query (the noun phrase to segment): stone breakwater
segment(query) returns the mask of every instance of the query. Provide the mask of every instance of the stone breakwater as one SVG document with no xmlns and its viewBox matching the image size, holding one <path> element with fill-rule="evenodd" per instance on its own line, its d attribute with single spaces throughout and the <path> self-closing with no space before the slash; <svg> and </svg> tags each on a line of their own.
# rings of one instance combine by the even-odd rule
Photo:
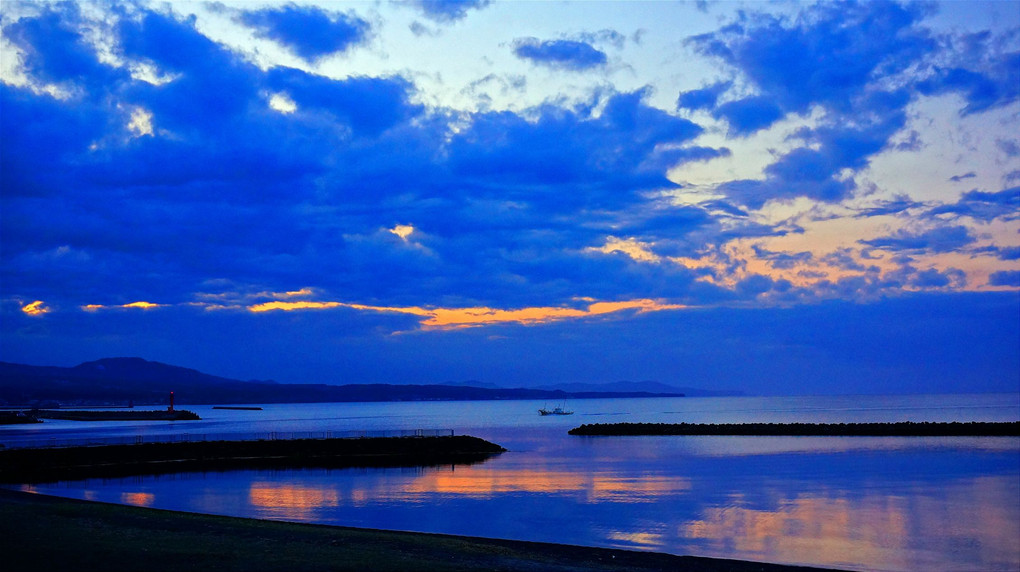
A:
<svg viewBox="0 0 1020 572">
<path fill-rule="evenodd" d="M 958 422 L 940 423 L 918 422 L 897 422 L 893 423 L 850 423 L 828 424 L 804 423 L 753 423 L 731 424 L 692 424 L 638 423 L 586 424 L 570 430 L 568 434 L 584 436 L 694 435 L 760 436 L 1020 436 L 1020 422 Z"/>
<path fill-rule="evenodd" d="M 47 482 L 96 477 L 111 477 L 196 471 L 260 468 L 323 468 L 420 466 L 475 463 L 506 450 L 500 446 L 472 436 L 443 436 L 439 437 L 403 437 L 275 440 L 253 441 L 214 441 L 117 445 L 44 449 L 14 449 L 0 452 L 0 482 L 15 483 Z"/>
</svg>

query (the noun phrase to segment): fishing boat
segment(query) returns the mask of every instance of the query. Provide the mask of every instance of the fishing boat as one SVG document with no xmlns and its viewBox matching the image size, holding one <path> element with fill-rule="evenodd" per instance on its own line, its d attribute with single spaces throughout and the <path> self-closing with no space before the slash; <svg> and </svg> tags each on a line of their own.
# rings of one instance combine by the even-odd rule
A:
<svg viewBox="0 0 1020 572">
<path fill-rule="evenodd" d="M 574 413 L 573 411 L 567 411 L 558 406 L 552 409 L 548 409 L 545 407 L 538 409 L 539 413 L 544 416 L 547 415 L 570 415 Z"/>
</svg>

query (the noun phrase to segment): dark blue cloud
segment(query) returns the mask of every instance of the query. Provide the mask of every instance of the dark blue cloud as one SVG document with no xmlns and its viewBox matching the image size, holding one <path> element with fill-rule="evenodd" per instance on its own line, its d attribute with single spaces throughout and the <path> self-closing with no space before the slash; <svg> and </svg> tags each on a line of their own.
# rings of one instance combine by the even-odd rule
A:
<svg viewBox="0 0 1020 572">
<path fill-rule="evenodd" d="M 774 102 L 771 98 L 763 96 L 755 96 L 725 103 L 717 106 L 713 112 L 713 116 L 726 120 L 730 127 L 731 134 L 739 136 L 749 135 L 755 132 L 768 127 L 784 116 L 783 111 Z"/>
<path fill-rule="evenodd" d="M 964 174 L 950 177 L 949 181 L 954 182 L 959 182 L 970 178 L 974 178 L 977 176 L 975 172 L 971 171 Z"/>
<path fill-rule="evenodd" d="M 911 209 L 917 209 L 925 206 L 925 204 L 913 200 L 906 196 L 900 196 L 892 200 L 886 200 L 878 201 L 876 206 L 859 209 L 857 217 L 885 216 L 903 213 Z"/>
<path fill-rule="evenodd" d="M 919 232 L 912 232 L 908 230 L 900 230 L 891 235 L 874 239 L 857 241 L 863 244 L 876 248 L 893 251 L 922 251 L 938 253 L 956 251 L 971 244 L 976 241 L 969 229 L 963 226 L 946 226 Z"/>
<path fill-rule="evenodd" d="M 955 269 L 949 269 L 941 271 L 933 268 L 918 272 L 910 279 L 910 284 L 913 286 L 926 289 L 933 288 L 943 288 L 952 285 L 957 285 L 962 286 L 966 284 L 966 278 L 962 271 Z"/>
<path fill-rule="evenodd" d="M 469 10 L 474 9 L 482 9 L 489 5 L 489 0 L 411 0 L 411 4 L 416 5 L 424 14 L 428 18 L 434 21 L 442 23 L 451 23 L 462 19 L 466 17 Z"/>
<path fill-rule="evenodd" d="M 927 213 L 930 215 L 942 215 L 965 216 L 984 221 L 989 221 L 999 218 L 1010 220 L 1020 217 L 1020 186 L 996 192 L 987 192 L 974 190 L 964 193 L 956 203 L 939 206 L 932 209 Z"/>
<path fill-rule="evenodd" d="M 536 64 L 573 71 L 581 71 L 604 66 L 608 60 L 605 53 L 595 48 L 590 44 L 582 41 L 566 40 L 549 40 L 541 41 L 536 38 L 519 38 L 513 41 L 513 51 L 516 56 Z"/>
<path fill-rule="evenodd" d="M 935 48 L 935 44 L 925 32 L 914 27 L 926 14 L 927 7 L 919 5 L 904 6 L 890 1 L 875 1 L 816 5 L 806 9 L 792 22 L 783 17 L 764 14 L 752 15 L 717 32 L 695 37 L 688 40 L 702 53 L 720 58 L 742 72 L 763 95 L 770 97 L 785 111 L 803 113 L 812 105 L 821 104 L 840 110 L 852 110 L 856 98 L 864 93 L 877 75 L 887 75 L 907 69 L 921 56 Z"/>
<path fill-rule="evenodd" d="M 1015 247 L 997 247 L 996 252 L 997 256 L 1002 260 L 1020 260 L 1020 246 Z"/>
<path fill-rule="evenodd" d="M 822 262 L 843 269 L 861 272 L 866 271 L 872 271 L 877 273 L 879 269 L 875 267 L 868 268 L 859 262 L 857 257 L 855 257 L 852 249 L 848 248 L 841 248 L 827 254 L 821 258 Z"/>
<path fill-rule="evenodd" d="M 718 224 L 702 209 L 657 203 L 649 192 L 677 188 L 665 171 L 683 162 L 708 160 L 730 151 L 687 145 L 702 128 L 647 104 L 647 92 L 607 93 L 572 107 L 548 104 L 519 113 L 495 112 L 456 115 L 415 104 L 415 85 L 401 77 L 353 77 L 337 80 L 290 68 L 261 69 L 197 31 L 195 19 L 140 9 L 112 26 L 111 44 L 123 61 L 145 63 L 164 81 L 149 84 L 99 62 L 88 73 L 101 78 L 82 98 L 63 101 L 9 85 L 1 85 L 3 145 L 3 280 L 11 292 L 44 297 L 55 305 L 67 297 L 73 280 L 75 303 L 126 303 L 142 299 L 184 302 L 222 282 L 236 288 L 283 291 L 310 284 L 345 299 L 395 304 L 451 303 L 516 306 L 591 296 L 609 298 L 643 296 L 687 298 L 696 287 L 704 295 L 718 296 L 718 288 L 694 285 L 694 274 L 679 265 L 642 265 L 626 257 L 581 253 L 604 244 L 608 235 L 637 236 L 688 253 L 696 252 L 705 236 L 721 236 Z M 133 109 L 151 114 L 152 133 L 141 135 L 127 128 Z M 76 14 L 62 14 L 53 33 L 88 25 Z M 385 229 L 412 223 L 417 230 L 406 243 Z M 276 95 L 294 103 L 286 113 L 269 106 Z M 775 230 L 757 226 L 751 234 L 764 235 Z M 41 71 L 28 73 L 33 81 L 44 82 Z M 748 232 L 738 223 L 726 232 Z M 45 34 L 24 41 L 45 43 Z"/>
<path fill-rule="evenodd" d="M 357 77 L 335 80 L 290 68 L 277 67 L 270 70 L 264 79 L 271 89 L 286 92 L 302 111 L 307 110 L 321 111 L 330 115 L 332 120 L 350 126 L 357 134 L 376 135 L 385 130 L 422 114 L 424 109 L 422 105 L 409 103 L 415 89 L 410 82 L 398 76 L 389 78 Z"/>
<path fill-rule="evenodd" d="M 40 15 L 30 18 L 23 18 L 5 26 L 3 32 L 4 37 L 21 50 L 23 57 L 23 69 L 30 76 L 44 83 L 70 83 L 72 87 L 82 87 L 94 95 L 102 93 L 106 84 L 122 80 L 126 76 L 125 72 L 106 66 L 100 62 L 94 49 L 71 23 L 82 18 L 78 6 L 70 3 L 63 3 L 45 7 Z"/>
<path fill-rule="evenodd" d="M 1020 100 L 1020 51 L 1002 52 L 997 45 L 999 40 L 989 30 L 946 39 L 946 50 L 955 55 L 955 61 L 948 64 L 942 60 L 935 65 L 931 76 L 918 83 L 918 90 L 927 95 L 938 95 L 948 93 L 958 93 L 967 103 L 960 112 L 962 116 L 1002 107 Z"/>
<path fill-rule="evenodd" d="M 242 12 L 239 16 L 240 21 L 255 30 L 258 36 L 276 41 L 306 61 L 315 62 L 334 53 L 343 52 L 365 41 L 370 30 L 369 23 L 353 14 L 330 12 L 315 7 L 291 5 L 275 8 L 268 8 L 256 11 Z"/>
<path fill-rule="evenodd" d="M 795 253 L 770 251 L 759 245 L 752 246 L 757 258 L 769 261 L 773 267 L 781 269 L 787 269 L 792 268 L 797 265 L 810 262 L 813 258 L 812 252 L 799 252 Z"/>
<path fill-rule="evenodd" d="M 990 274 L 988 284 L 993 286 L 1020 287 L 1020 271 L 998 271 Z"/>
<path fill-rule="evenodd" d="M 768 127 L 790 113 L 804 114 L 817 105 L 826 111 L 818 128 L 802 130 L 800 135 L 810 146 L 793 150 L 766 168 L 766 180 L 731 181 L 718 189 L 744 205 L 757 209 L 770 199 L 786 199 L 802 196 L 824 201 L 837 201 L 852 195 L 856 189 L 854 182 L 839 175 L 844 169 L 858 170 L 867 166 L 870 157 L 890 145 L 890 139 L 906 125 L 906 107 L 913 97 L 906 87 L 890 92 L 879 80 L 903 72 L 936 49 L 937 45 L 919 24 L 927 8 L 887 2 L 848 3 L 815 5 L 801 11 L 796 20 L 765 14 L 747 15 L 713 33 L 693 37 L 687 41 L 702 53 L 717 57 L 739 71 L 757 94 L 721 103 L 723 84 L 681 95 L 678 106 L 709 109 L 715 117 L 726 120 L 733 136 L 745 136 Z"/>
<path fill-rule="evenodd" d="M 678 96 L 677 109 L 704 110 L 709 110 L 714 109 L 720 96 L 732 87 L 732 82 L 719 82 L 701 89 L 683 92 Z"/>
</svg>

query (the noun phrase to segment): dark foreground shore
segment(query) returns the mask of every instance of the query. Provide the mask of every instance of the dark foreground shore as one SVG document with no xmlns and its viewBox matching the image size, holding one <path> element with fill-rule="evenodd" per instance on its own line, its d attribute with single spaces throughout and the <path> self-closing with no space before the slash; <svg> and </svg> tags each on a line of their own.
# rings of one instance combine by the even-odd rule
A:
<svg viewBox="0 0 1020 572">
<path fill-rule="evenodd" d="M 76 500 L 0 489 L 0 551 L 4 570 L 11 572 L 54 570 L 85 572 L 216 570 L 229 571 L 464 571 L 471 570 L 540 571 L 668 571 L 796 572 L 822 569 L 565 545 L 372 530 L 194 514 Z"/>
</svg>

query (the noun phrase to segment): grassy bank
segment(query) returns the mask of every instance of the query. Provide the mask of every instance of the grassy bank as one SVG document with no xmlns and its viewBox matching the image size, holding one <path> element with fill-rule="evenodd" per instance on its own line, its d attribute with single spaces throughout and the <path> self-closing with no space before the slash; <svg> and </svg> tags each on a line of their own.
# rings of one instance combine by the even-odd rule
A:
<svg viewBox="0 0 1020 572">
<path fill-rule="evenodd" d="M 462 464 L 478 462 L 505 450 L 498 445 L 472 436 L 443 436 L 439 437 L 413 437 L 239 441 L 209 441 L 158 443 L 41 449 L 16 449 L 0 451 L 0 482 L 13 483 L 45 482 L 95 477 L 119 477 L 140 474 L 157 474 L 197 470 L 206 471 L 257 468 L 422 466 L 441 464 Z"/>
<path fill-rule="evenodd" d="M 225 571 L 465 571 L 469 570 L 542 571 L 649 571 L 653 570 L 722 572 L 792 572 L 818 569 L 541 543 L 496 540 L 289 523 L 176 512 L 74 500 L 0 489 L 0 551 L 6 571 L 67 570 L 77 572 L 220 570 Z"/>
<path fill-rule="evenodd" d="M 586 424 L 570 430 L 568 434 L 586 436 L 690 435 L 765 436 L 1006 436 L 1020 436 L 1020 422 L 981 422 L 959 423 L 898 422 L 894 423 L 849 423 L 829 424 L 807 423 L 755 423 L 733 424 L 694 424 L 636 423 Z"/>
</svg>

